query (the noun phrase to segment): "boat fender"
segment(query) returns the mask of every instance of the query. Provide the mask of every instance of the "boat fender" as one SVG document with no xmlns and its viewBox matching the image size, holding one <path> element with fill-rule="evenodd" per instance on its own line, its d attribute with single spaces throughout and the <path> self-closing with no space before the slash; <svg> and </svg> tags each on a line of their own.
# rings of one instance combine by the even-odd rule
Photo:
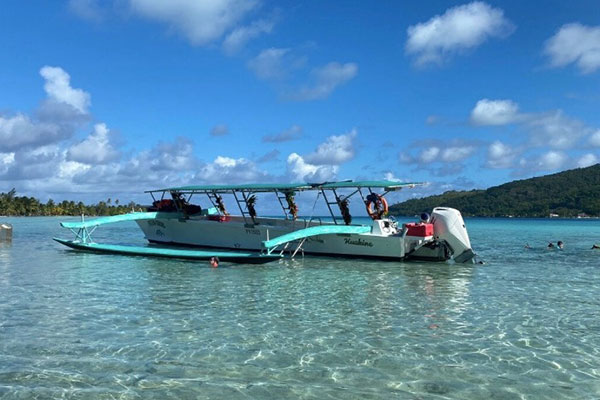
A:
<svg viewBox="0 0 600 400">
<path fill-rule="evenodd" d="M 382 196 L 376 193 L 372 193 L 367 196 L 365 204 L 366 204 L 366 209 L 369 216 L 374 220 L 380 219 L 388 213 L 388 205 L 386 199 Z"/>
</svg>

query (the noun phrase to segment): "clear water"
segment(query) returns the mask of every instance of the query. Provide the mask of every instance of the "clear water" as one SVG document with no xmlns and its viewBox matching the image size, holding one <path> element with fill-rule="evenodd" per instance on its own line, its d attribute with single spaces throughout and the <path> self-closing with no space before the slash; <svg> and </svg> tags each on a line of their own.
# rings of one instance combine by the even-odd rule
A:
<svg viewBox="0 0 600 400">
<path fill-rule="evenodd" d="M 488 264 L 480 265 L 398 263 L 309 258 L 257 266 L 224 264 L 213 270 L 207 264 L 172 260 L 75 253 L 50 240 L 52 236 L 70 237 L 58 225 L 58 218 L 7 218 L 14 227 L 13 244 L 0 244 L 0 398 L 167 399 L 271 399 L 294 398 L 335 399 L 600 399 L 600 250 L 590 250 L 592 244 L 600 241 L 600 220 L 466 220 L 475 249 Z M 95 237 L 112 242 L 144 243 L 135 223 L 112 228 L 106 227 Z M 548 241 L 565 241 L 564 251 L 545 249 Z M 526 242 L 534 249 L 523 249 Z"/>
</svg>

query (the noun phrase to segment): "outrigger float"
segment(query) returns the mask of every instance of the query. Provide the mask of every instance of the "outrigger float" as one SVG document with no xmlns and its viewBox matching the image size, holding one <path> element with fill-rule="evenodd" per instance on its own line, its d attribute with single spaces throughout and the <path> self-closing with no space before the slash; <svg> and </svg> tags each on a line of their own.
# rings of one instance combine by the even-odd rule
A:
<svg viewBox="0 0 600 400">
<path fill-rule="evenodd" d="M 205 260 L 217 255 L 223 261 L 246 263 L 264 263 L 279 259 L 286 254 L 293 256 L 299 253 L 326 256 L 368 258 L 383 260 L 410 260 L 472 262 L 475 257 L 463 219 L 459 211 L 444 207 L 434 208 L 430 216 L 425 217 L 418 223 L 406 223 L 399 225 L 394 218 L 388 216 L 388 207 L 385 197 L 388 193 L 422 184 L 401 182 L 385 181 L 348 181 L 313 184 L 262 184 L 184 186 L 146 191 L 152 196 L 153 204 L 144 212 L 137 212 L 85 221 L 60 223 L 77 235 L 75 240 L 54 239 L 60 243 L 78 250 L 109 253 Z M 95 243 L 90 236 L 98 226 L 123 221 L 135 221 L 144 233 L 151 246 L 127 246 Z M 330 215 L 327 222 L 318 217 L 299 218 L 295 197 L 297 192 L 317 192 L 315 203 L 322 196 Z M 274 193 L 283 211 L 283 218 L 258 217 L 255 207 L 258 194 Z M 349 209 L 349 199 L 358 195 L 372 220 L 371 224 L 353 224 Z M 240 211 L 240 215 L 230 215 L 226 209 L 222 195 L 232 195 Z M 191 203 L 192 199 L 205 195 L 210 206 L 206 208 Z M 202 249 L 180 249 L 172 246 L 198 248 Z"/>
</svg>

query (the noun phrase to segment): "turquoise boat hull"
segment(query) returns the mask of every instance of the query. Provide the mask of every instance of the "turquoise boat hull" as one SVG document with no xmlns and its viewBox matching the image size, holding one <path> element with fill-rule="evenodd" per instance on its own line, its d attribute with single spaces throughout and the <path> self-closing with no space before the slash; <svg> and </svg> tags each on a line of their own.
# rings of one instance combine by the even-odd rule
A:
<svg viewBox="0 0 600 400">
<path fill-rule="evenodd" d="M 64 245 L 77 250 L 100 253 L 140 256 L 160 257 L 193 260 L 210 260 L 211 257 L 215 256 L 219 258 L 221 262 L 226 262 L 252 264 L 262 264 L 281 259 L 281 255 L 252 253 L 217 251 L 188 250 L 158 247 L 149 247 L 118 245 L 95 243 L 85 243 L 57 238 L 52 238 L 56 241 Z"/>
</svg>

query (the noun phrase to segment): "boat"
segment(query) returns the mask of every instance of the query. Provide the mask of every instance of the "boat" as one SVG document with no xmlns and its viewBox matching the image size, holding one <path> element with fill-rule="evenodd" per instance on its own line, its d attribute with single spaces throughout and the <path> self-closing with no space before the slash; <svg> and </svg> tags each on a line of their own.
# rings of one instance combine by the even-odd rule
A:
<svg viewBox="0 0 600 400">
<path fill-rule="evenodd" d="M 349 181 L 289 184 L 201 185 L 172 187 L 147 191 L 154 202 L 145 212 L 136 212 L 79 222 L 62 222 L 62 226 L 70 229 L 77 235 L 74 241 L 57 239 L 60 243 L 79 250 L 125 254 L 150 255 L 194 258 L 191 253 L 182 253 L 181 247 L 200 250 L 188 250 L 197 253 L 196 259 L 204 259 L 218 251 L 222 259 L 228 257 L 236 262 L 267 262 L 283 256 L 310 255 L 387 260 L 447 261 L 457 263 L 473 263 L 474 255 L 464 221 L 459 211 L 448 207 L 437 207 L 417 222 L 399 224 L 394 217 L 388 215 L 388 206 L 385 196 L 391 192 L 423 185 L 382 180 L 378 181 Z M 91 240 L 91 234 L 98 226 L 123 221 L 135 221 L 150 244 L 142 251 L 117 245 L 100 246 Z M 315 202 L 323 199 L 330 217 L 300 217 L 295 195 L 304 192 L 316 193 Z M 281 217 L 258 216 L 255 207 L 258 199 L 273 194 L 282 211 Z M 349 208 L 349 200 L 360 197 L 371 223 L 354 223 Z M 240 214 L 234 215 L 228 213 L 224 198 L 225 194 L 234 201 Z M 204 206 L 192 203 L 204 199 Z M 164 252 L 171 247 L 176 249 L 175 253 Z"/>
</svg>

